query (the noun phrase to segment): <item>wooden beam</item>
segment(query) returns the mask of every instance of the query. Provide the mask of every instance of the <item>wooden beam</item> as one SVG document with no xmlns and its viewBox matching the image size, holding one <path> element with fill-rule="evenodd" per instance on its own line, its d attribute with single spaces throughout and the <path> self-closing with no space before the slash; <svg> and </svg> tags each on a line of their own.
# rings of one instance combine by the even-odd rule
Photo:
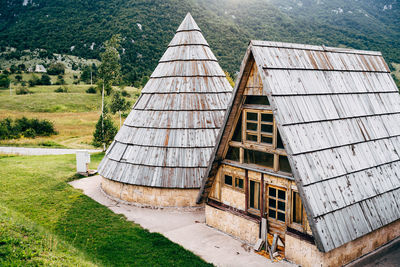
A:
<svg viewBox="0 0 400 267">
<path fill-rule="evenodd" d="M 245 173 L 245 203 L 246 201 L 245 206 L 245 212 L 248 213 L 249 197 L 249 192 L 247 191 L 249 191 L 248 187 L 249 182 L 248 175 L 248 171 L 246 168 Z"/>
<path fill-rule="evenodd" d="M 225 211 L 229 212 L 235 215 L 257 223 L 261 222 L 259 216 L 248 213 L 247 212 L 230 206 L 216 200 L 209 198 L 207 200 L 207 204 L 212 207 Z"/>
<path fill-rule="evenodd" d="M 282 149 L 274 149 L 272 145 L 259 144 L 255 143 L 243 143 L 235 141 L 229 141 L 229 146 L 247 149 L 250 150 L 255 150 L 272 154 L 277 154 L 287 156 L 287 153 Z"/>
<path fill-rule="evenodd" d="M 265 189 L 264 182 L 264 173 L 261 173 L 261 189 L 260 187 L 261 193 L 261 198 L 260 217 L 263 218 L 264 218 L 265 210 L 265 204 L 264 206 L 265 198 L 265 192 L 264 187 Z"/>
</svg>

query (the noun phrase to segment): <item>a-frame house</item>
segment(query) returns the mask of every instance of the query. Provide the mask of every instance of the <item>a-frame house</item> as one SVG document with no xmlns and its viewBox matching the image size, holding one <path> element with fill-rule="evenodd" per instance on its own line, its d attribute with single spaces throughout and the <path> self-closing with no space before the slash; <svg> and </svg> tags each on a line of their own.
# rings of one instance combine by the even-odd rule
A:
<svg viewBox="0 0 400 267">
<path fill-rule="evenodd" d="M 381 53 L 328 47 L 259 41 L 251 41 L 245 55 L 229 109 L 197 200 L 206 203 L 206 223 L 251 244 L 255 243 L 260 238 L 262 217 L 267 220 L 267 232 L 280 236 L 286 258 L 304 266 L 337 266 L 345 264 L 400 236 L 400 98 L 399 93 Z"/>
</svg>

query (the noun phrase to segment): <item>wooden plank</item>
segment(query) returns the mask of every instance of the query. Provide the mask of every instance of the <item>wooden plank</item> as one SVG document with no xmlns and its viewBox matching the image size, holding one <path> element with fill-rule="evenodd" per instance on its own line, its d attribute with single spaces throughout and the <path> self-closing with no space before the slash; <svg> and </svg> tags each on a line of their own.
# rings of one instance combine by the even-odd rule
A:
<svg viewBox="0 0 400 267">
<path fill-rule="evenodd" d="M 246 168 L 245 173 L 245 212 L 248 213 L 249 197 L 249 182 L 248 171 Z"/>
<path fill-rule="evenodd" d="M 264 218 L 265 210 L 265 188 L 264 177 L 264 173 L 261 173 L 261 181 L 260 185 L 261 197 L 260 195 L 261 199 L 260 214 L 261 219 L 262 218 Z"/>
</svg>

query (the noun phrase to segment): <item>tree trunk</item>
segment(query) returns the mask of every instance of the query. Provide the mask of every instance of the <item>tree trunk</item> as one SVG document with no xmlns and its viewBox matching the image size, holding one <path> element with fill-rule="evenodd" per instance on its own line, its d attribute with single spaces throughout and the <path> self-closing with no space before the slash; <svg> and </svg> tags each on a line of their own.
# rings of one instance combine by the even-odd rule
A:
<svg viewBox="0 0 400 267">
<path fill-rule="evenodd" d="M 119 115 L 120 123 L 120 127 L 118 128 L 121 128 L 121 111 L 119 111 Z"/>
<path fill-rule="evenodd" d="M 104 81 L 103 79 L 102 94 L 102 103 L 101 108 L 102 124 L 102 135 L 103 147 L 103 151 L 105 151 L 104 129 Z"/>
</svg>

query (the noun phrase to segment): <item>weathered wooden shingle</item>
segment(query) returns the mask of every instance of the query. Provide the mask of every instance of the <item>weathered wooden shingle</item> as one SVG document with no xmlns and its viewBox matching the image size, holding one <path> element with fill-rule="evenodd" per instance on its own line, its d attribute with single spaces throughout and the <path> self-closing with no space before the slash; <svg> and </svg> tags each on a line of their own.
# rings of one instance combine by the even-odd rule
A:
<svg viewBox="0 0 400 267">
<path fill-rule="evenodd" d="M 180 26 L 177 32 L 143 90 L 141 95 L 112 143 L 98 169 L 101 175 L 112 180 L 130 184 L 158 187 L 177 188 L 199 188 L 223 120 L 226 109 L 230 101 L 232 89 L 216 59 L 193 18 L 188 14 Z"/>
</svg>

